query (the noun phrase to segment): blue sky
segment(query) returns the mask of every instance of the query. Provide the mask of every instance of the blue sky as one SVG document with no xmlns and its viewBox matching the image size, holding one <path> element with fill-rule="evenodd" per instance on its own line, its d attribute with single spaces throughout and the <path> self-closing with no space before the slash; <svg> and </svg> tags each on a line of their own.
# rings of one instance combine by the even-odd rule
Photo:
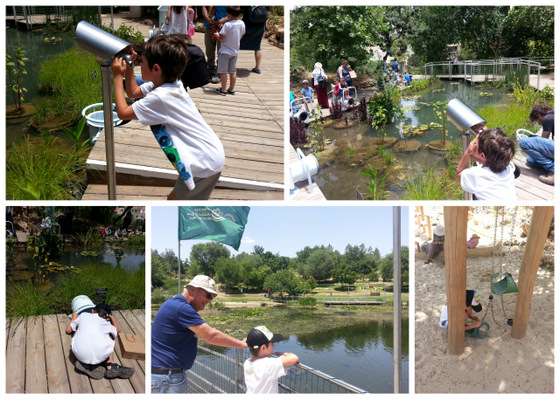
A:
<svg viewBox="0 0 560 400">
<path fill-rule="evenodd" d="M 363 244 L 367 247 L 378 248 L 383 256 L 392 251 L 393 241 L 393 207 L 385 206 L 314 206 L 251 206 L 249 215 L 239 252 L 227 245 L 232 255 L 242 252 L 252 253 L 255 245 L 262 246 L 265 250 L 282 256 L 293 257 L 306 246 L 331 245 L 342 254 L 348 244 L 355 246 Z M 151 207 L 152 220 L 151 248 L 161 252 L 171 248 L 177 255 L 177 219 L 178 209 L 175 205 L 174 206 Z M 408 207 L 401 207 L 401 245 L 408 245 Z M 204 240 L 186 240 L 181 242 L 181 259 L 188 258 L 193 244 L 209 242 Z"/>
</svg>

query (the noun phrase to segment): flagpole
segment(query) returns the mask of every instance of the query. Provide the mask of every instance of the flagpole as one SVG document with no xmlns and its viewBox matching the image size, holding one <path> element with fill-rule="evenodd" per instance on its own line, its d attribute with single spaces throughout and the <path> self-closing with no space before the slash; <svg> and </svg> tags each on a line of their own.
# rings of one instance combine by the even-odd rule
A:
<svg viewBox="0 0 560 400">
<path fill-rule="evenodd" d="M 180 239 L 178 239 L 178 294 L 180 294 L 182 293 L 181 288 L 181 259 L 180 244 Z"/>
</svg>

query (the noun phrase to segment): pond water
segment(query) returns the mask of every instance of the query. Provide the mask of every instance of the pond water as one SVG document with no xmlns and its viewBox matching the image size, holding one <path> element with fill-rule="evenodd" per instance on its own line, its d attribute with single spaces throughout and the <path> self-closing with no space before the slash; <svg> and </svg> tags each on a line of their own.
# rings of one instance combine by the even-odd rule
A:
<svg viewBox="0 0 560 400">
<path fill-rule="evenodd" d="M 474 110 L 485 106 L 507 101 L 506 92 L 497 90 L 476 88 L 462 83 L 446 81 L 419 96 L 413 95 L 402 98 L 401 105 L 405 113 L 383 128 L 387 138 L 395 138 L 399 141 L 404 138 L 418 140 L 422 145 L 417 152 L 397 153 L 390 148 L 386 149 L 394 156 L 395 161 L 385 172 L 390 174 L 385 181 L 385 188 L 389 195 L 389 199 L 399 199 L 403 192 L 402 184 L 408 176 L 422 173 L 427 167 L 433 167 L 437 170 L 447 170 L 447 162 L 443 154 L 430 150 L 425 145 L 432 141 L 441 140 L 441 131 L 436 128 L 426 131 L 422 134 L 406 138 L 403 134 L 404 127 L 426 125 L 435 122 L 433 103 L 440 101 L 445 102 L 457 98 Z M 369 194 L 365 185 L 369 180 L 359 172 L 368 169 L 368 161 L 377 154 L 377 143 L 378 133 L 368 124 L 355 122 L 353 127 L 338 129 L 331 125 L 325 128 L 324 133 L 331 141 L 326 153 L 320 159 L 321 168 L 316 177 L 318 184 L 326 198 L 330 200 L 349 200 L 356 199 L 356 188 L 365 195 Z M 452 123 L 447 122 L 448 134 L 446 140 L 453 141 L 458 140 L 461 134 Z M 482 92 L 490 94 L 487 98 L 480 96 Z M 351 111 L 346 114 L 350 120 Z"/>
<path fill-rule="evenodd" d="M 62 54 L 71 48 L 76 45 L 75 34 L 46 34 L 30 31 L 16 29 L 12 26 L 5 28 L 6 40 L 6 52 L 12 54 L 14 49 L 20 45 L 25 51 L 28 61 L 25 62 L 25 68 L 28 74 L 23 77 L 23 82 L 22 86 L 27 89 L 24 102 L 36 105 L 43 99 L 44 95 L 39 92 L 38 84 L 40 71 L 41 66 L 48 57 L 53 57 Z M 25 125 L 20 122 L 14 122 L 8 121 L 6 128 L 6 143 L 8 147 L 15 141 L 22 137 Z M 5 95 L 6 106 L 15 104 L 12 92 L 7 90 Z M 54 37 L 62 39 L 61 41 L 54 43 L 45 42 L 45 38 L 51 38 Z"/>
<path fill-rule="evenodd" d="M 285 339 L 275 345 L 275 351 L 296 353 L 301 363 L 372 393 L 393 393 L 393 321 L 392 312 L 369 310 L 344 310 L 332 308 L 320 308 L 315 310 L 286 308 L 281 310 L 275 308 L 253 313 L 245 311 L 248 315 L 230 320 L 218 320 L 231 314 L 233 310 L 224 311 L 206 310 L 200 314 L 211 326 L 226 332 L 236 337 L 244 337 L 251 328 L 258 325 L 266 325 L 272 332 L 281 333 Z M 402 323 L 402 376 L 401 389 L 403 393 L 408 393 L 408 373 L 409 369 L 408 348 L 408 318 L 403 318 Z M 212 347 L 216 351 L 235 357 L 232 349 Z M 243 313 L 243 309 L 235 310 Z"/>
<path fill-rule="evenodd" d="M 132 270 L 137 270 L 145 263 L 145 251 L 143 247 L 137 247 L 129 246 L 122 248 L 114 248 L 107 244 L 103 250 L 98 251 L 97 255 L 82 255 L 82 249 L 66 249 L 60 258 L 52 260 L 65 266 L 70 266 L 79 267 L 98 264 L 106 264 Z M 34 261 L 30 252 L 16 257 L 20 263 L 27 265 L 29 269 L 33 269 Z"/>
</svg>

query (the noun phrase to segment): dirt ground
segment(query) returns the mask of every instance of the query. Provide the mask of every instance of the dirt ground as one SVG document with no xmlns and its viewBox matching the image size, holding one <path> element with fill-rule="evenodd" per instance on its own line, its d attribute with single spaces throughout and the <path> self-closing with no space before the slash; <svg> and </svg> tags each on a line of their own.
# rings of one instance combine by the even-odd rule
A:
<svg viewBox="0 0 560 400">
<path fill-rule="evenodd" d="M 532 209 L 520 207 L 517 212 L 513 241 L 509 239 L 513 208 L 507 208 L 504 243 L 511 241 L 514 245 L 511 251 L 506 250 L 504 254 L 493 260 L 491 256 L 467 257 L 467 288 L 477 290 L 481 296 L 483 309 L 478 315 L 481 320 L 487 311 L 485 321 L 491 325 L 486 339 L 465 337 L 465 352 L 459 356 L 449 355 L 447 351 L 447 330 L 438 326 L 441 311 L 446 302 L 445 266 L 441 255 L 432 264 L 425 264 L 423 259 L 417 257 L 415 263 L 415 370 L 416 393 L 554 393 L 554 244 L 552 238 L 547 241 L 533 291 L 528 329 L 524 339 L 511 338 L 511 328 L 504 322 L 514 314 L 516 297 L 514 293 L 495 297 L 490 308 L 490 277 L 499 264 L 518 281 L 520 263 L 525 247 L 526 233 Z M 475 220 L 492 238 L 494 230 L 494 208 L 478 208 L 470 210 L 469 226 L 475 228 Z M 431 213 L 433 225 L 443 221 L 442 207 L 424 208 L 425 213 Z M 501 236 L 501 225 L 496 235 Z"/>
</svg>

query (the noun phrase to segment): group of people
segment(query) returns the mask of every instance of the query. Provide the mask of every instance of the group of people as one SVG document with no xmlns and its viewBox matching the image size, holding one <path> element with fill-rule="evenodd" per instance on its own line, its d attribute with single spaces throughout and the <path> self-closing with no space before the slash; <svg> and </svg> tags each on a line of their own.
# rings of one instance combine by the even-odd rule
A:
<svg viewBox="0 0 560 400">
<path fill-rule="evenodd" d="M 473 128 L 478 132 L 475 138 L 469 145 L 457 167 L 457 174 L 460 179 L 462 189 L 473 194 L 473 200 L 511 200 L 516 198 L 515 181 L 515 167 L 512 162 L 516 150 L 515 141 L 499 129 L 489 129 L 485 126 L 478 126 Z M 527 164 L 532 167 L 538 167 L 544 169 L 547 173 L 538 177 L 540 181 L 554 186 L 554 110 L 549 105 L 537 104 L 533 108 L 529 117 L 531 121 L 542 125 L 542 136 L 537 135 L 523 138 L 519 141 L 519 146 L 527 155 Z M 476 167 L 470 167 L 470 157 L 480 164 Z"/>
<path fill-rule="evenodd" d="M 146 42 L 135 44 L 129 51 L 135 64 L 141 66 L 142 78 L 138 80 L 134 75 L 134 69 L 126 64 L 122 57 L 114 57 L 112 69 L 115 86 L 115 101 L 117 114 L 121 120 L 137 119 L 144 125 L 149 125 L 160 146 L 179 174 L 175 187 L 168 196 L 168 200 L 205 200 L 209 198 L 221 175 L 225 162 L 224 148 L 218 136 L 205 121 L 180 80 L 189 62 L 189 45 L 195 30 L 191 24 L 196 18 L 195 8 L 185 7 L 169 7 L 167 34 L 154 36 Z M 261 50 L 260 45 L 268 15 L 268 7 L 209 6 L 202 8 L 206 31 L 205 36 L 207 65 L 212 76 L 220 75 L 221 87 L 215 90 L 222 95 L 235 94 L 236 62 L 239 50 L 254 50 L 256 64 L 251 72 L 260 73 Z M 130 105 L 126 102 L 125 91 L 130 99 L 140 99 Z M 216 67 L 216 50 L 218 54 L 218 62 Z M 226 82 L 229 74 L 229 87 Z"/>
<path fill-rule="evenodd" d="M 262 325 L 251 329 L 246 338 L 240 340 L 209 326 L 199 314 L 218 294 L 215 287 L 215 281 L 206 275 L 197 275 L 185 286 L 182 293 L 164 302 L 158 311 L 152 324 L 152 346 L 151 393 L 185 393 L 188 385 L 187 372 L 193 365 L 197 355 L 198 337 L 207 342 L 218 346 L 241 349 L 249 348 L 251 356 L 244 363 L 246 393 L 278 393 L 278 379 L 287 374 L 287 367 L 296 364 L 299 360 L 294 353 L 276 353 L 276 357 L 271 357 L 274 352 L 274 344 L 283 339 L 282 335 L 273 333 Z"/>
</svg>

